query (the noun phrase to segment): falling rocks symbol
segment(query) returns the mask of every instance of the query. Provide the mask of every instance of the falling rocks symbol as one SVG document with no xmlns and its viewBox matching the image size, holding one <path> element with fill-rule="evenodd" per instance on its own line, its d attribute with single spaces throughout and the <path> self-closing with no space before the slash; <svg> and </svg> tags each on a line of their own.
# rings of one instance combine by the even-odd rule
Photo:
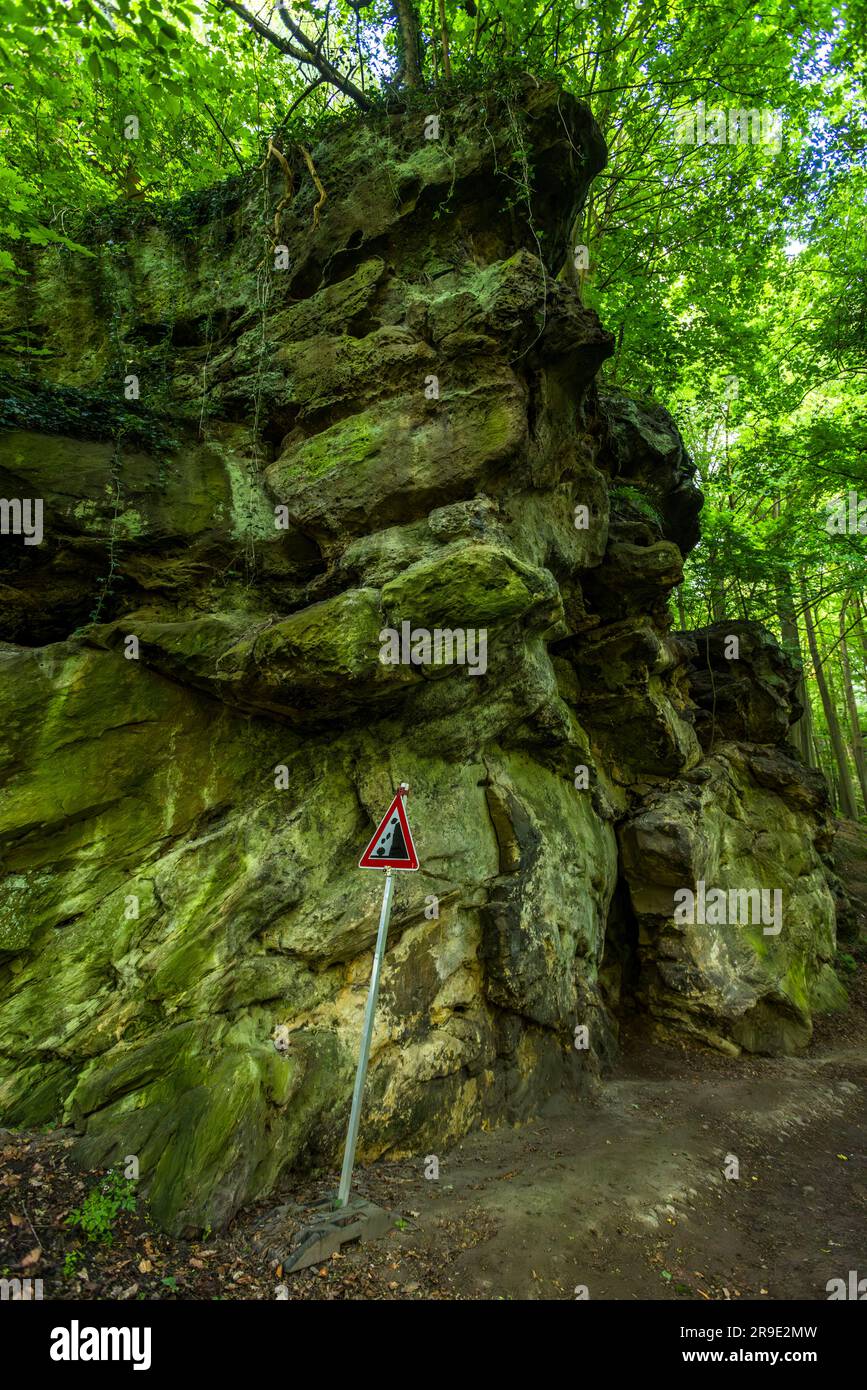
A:
<svg viewBox="0 0 867 1390">
<path fill-rule="evenodd" d="M 362 868 L 389 868 L 409 870 L 416 870 L 419 863 L 403 803 L 405 792 L 402 787 L 397 794 L 378 827 L 359 863 Z"/>
<path fill-rule="evenodd" d="M 405 859 L 409 858 L 398 817 L 395 813 L 390 819 L 386 830 L 380 839 L 373 853 L 376 858 L 386 857 L 391 858 Z"/>
</svg>

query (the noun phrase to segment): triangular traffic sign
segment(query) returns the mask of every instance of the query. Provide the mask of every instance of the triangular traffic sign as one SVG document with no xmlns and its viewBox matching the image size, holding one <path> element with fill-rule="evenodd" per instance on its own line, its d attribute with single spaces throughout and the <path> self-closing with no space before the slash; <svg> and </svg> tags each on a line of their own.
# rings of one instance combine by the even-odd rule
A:
<svg viewBox="0 0 867 1390">
<path fill-rule="evenodd" d="M 403 803 L 406 792 L 402 789 L 398 791 L 359 862 L 359 868 L 386 868 L 413 871 L 420 867 Z"/>
</svg>

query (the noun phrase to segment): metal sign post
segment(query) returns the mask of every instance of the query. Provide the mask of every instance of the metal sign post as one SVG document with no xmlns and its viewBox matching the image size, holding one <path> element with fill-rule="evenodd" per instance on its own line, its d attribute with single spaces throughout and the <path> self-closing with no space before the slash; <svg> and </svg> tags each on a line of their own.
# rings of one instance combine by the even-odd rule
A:
<svg viewBox="0 0 867 1390">
<path fill-rule="evenodd" d="M 363 1024 L 361 1044 L 337 1201 L 340 1207 L 346 1206 L 349 1197 L 368 1062 L 383 958 L 391 912 L 395 878 L 392 869 L 387 868 L 378 932 Z"/>
<path fill-rule="evenodd" d="M 313 1207 L 322 1214 L 300 1228 L 293 1241 L 294 1248 L 289 1257 L 279 1253 L 279 1261 L 288 1273 L 319 1262 L 351 1240 L 369 1240 L 385 1234 L 394 1222 L 390 1213 L 364 1199 L 350 1196 L 351 1185 L 380 980 L 392 907 L 396 870 L 418 871 L 419 863 L 403 803 L 409 789 L 406 783 L 402 783 L 359 863 L 359 868 L 386 869 L 386 876 L 370 981 L 363 1020 L 361 1041 L 339 1187 L 336 1199 L 326 1199 Z M 297 1209 L 288 1209 L 290 1215 L 301 1214 Z"/>
</svg>

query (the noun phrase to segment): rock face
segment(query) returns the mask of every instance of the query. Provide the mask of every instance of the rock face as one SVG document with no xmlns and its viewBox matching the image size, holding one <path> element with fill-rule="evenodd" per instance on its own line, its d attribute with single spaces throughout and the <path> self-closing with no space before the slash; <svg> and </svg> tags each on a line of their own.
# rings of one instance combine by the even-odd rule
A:
<svg viewBox="0 0 867 1390">
<path fill-rule="evenodd" d="M 553 88 L 532 86 L 465 100 L 441 114 L 440 139 L 424 139 L 425 116 L 401 111 L 336 128 L 311 151 L 328 198 L 322 210 L 293 148 L 294 189 L 277 168 L 166 211 L 107 214 L 89 228 L 92 261 L 40 252 L 28 284 L 6 294 L 3 327 L 26 334 L 35 368 L 3 378 L 7 431 L 0 441 L 0 488 L 5 498 L 43 500 L 43 542 L 0 536 L 0 844 L 0 1117 L 9 1124 L 72 1123 L 83 1163 L 136 1154 L 157 1218 L 175 1231 L 219 1224 L 292 1165 L 335 1159 L 343 1141 L 382 881 L 355 864 L 401 779 L 423 869 L 399 879 L 369 1073 L 361 1155 L 437 1151 L 472 1126 L 525 1118 L 555 1088 L 589 1081 L 616 1043 L 618 1010 L 629 999 L 659 1023 L 728 1049 L 791 1050 L 809 1041 L 812 1009 L 835 1002 L 833 902 L 824 863 L 830 830 L 823 788 L 784 748 L 794 680 L 768 634 L 741 626 L 741 664 L 726 661 L 722 631 L 673 635 L 668 600 L 697 536 L 701 498 L 674 422 L 662 411 L 593 384 L 613 341 L 562 276 L 574 214 L 606 152 L 589 111 Z M 674 895 L 706 886 L 782 892 L 782 928 L 679 920 Z"/>
<path fill-rule="evenodd" d="M 797 700 L 798 672 L 771 634 L 755 622 L 733 620 L 727 623 L 719 622 L 689 635 L 690 695 L 697 706 L 695 727 L 704 748 L 710 747 L 719 737 L 779 745 L 787 739 L 789 727 L 803 712 Z"/>
<path fill-rule="evenodd" d="M 835 916 L 827 866 L 821 856 L 830 852 L 831 839 L 826 790 L 821 778 L 781 750 L 723 742 L 697 768 L 646 798 L 641 810 L 627 819 L 620 829 L 624 872 L 638 926 L 639 981 L 637 999 L 657 1019 L 728 1051 L 793 1052 L 810 1041 L 812 1011 L 840 1003 L 842 991 L 831 966 L 835 945 Z M 687 884 L 695 891 L 694 911 L 678 911 L 676 892 Z M 711 890 L 725 894 L 725 902 L 710 903 Z"/>
</svg>

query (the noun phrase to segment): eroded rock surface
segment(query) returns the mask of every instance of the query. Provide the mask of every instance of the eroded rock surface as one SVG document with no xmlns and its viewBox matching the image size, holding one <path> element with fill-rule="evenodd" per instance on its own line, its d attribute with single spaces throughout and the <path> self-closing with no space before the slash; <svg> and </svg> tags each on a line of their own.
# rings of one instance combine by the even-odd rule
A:
<svg viewBox="0 0 867 1390">
<path fill-rule="evenodd" d="M 6 294 L 3 319 L 27 326 L 38 369 L 5 380 L 7 431 L 0 441 L 0 492 L 45 500 L 43 544 L 4 535 L 0 552 L 0 844 L 0 1114 L 8 1124 L 73 1123 L 86 1163 L 136 1153 L 158 1219 L 177 1231 L 218 1225 L 290 1165 L 335 1159 L 345 1127 L 382 883 L 355 863 L 398 782 L 404 780 L 423 871 L 400 877 L 375 1032 L 361 1153 L 435 1153 L 472 1126 L 525 1118 L 554 1088 L 585 1084 L 615 1047 L 618 1010 L 628 995 L 659 1022 L 728 1049 L 791 1050 L 809 1041 L 812 1009 L 834 1002 L 834 913 L 823 860 L 830 832 L 822 788 L 783 748 L 794 686 L 767 634 L 753 633 L 737 675 L 721 664 L 716 634 L 673 635 L 668 599 L 697 536 L 701 498 L 674 422 L 664 412 L 593 384 L 613 341 L 561 272 L 576 211 L 606 152 L 589 110 L 552 88 L 531 86 L 505 97 L 468 98 L 442 115 L 440 140 L 424 140 L 422 114 L 372 117 L 333 132 L 312 150 L 329 201 L 314 224 L 315 193 L 296 154 L 296 191 L 273 229 L 283 176 L 234 183 L 161 219 L 131 214 L 91 227 L 92 262 L 41 252 L 30 283 Z M 673 894 L 698 882 L 783 891 L 783 930 L 674 923 Z M 383 662 L 384 633 L 484 631 L 484 660 L 449 665 Z M 574 1046 L 577 1025 L 589 1028 L 589 1049 Z"/>
</svg>

